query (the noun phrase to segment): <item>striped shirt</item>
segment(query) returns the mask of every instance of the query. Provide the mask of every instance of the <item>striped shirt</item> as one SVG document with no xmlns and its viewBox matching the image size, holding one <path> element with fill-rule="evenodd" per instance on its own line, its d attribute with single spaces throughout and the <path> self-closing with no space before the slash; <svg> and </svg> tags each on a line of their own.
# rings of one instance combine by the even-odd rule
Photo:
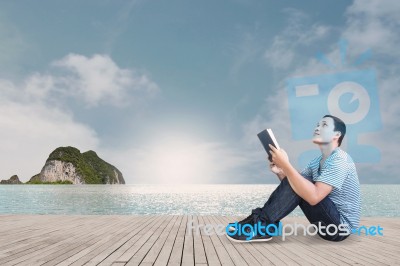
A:
<svg viewBox="0 0 400 266">
<path fill-rule="evenodd" d="M 328 196 L 336 206 L 340 214 L 340 222 L 343 224 L 348 225 L 350 229 L 355 229 L 359 226 L 361 207 L 360 185 L 355 165 L 351 157 L 344 151 L 337 147 L 325 161 L 320 170 L 320 162 L 323 156 L 321 155 L 313 159 L 301 173 L 302 176 L 312 178 L 316 182 L 322 182 L 332 186 L 333 188 L 331 192 Z"/>
</svg>

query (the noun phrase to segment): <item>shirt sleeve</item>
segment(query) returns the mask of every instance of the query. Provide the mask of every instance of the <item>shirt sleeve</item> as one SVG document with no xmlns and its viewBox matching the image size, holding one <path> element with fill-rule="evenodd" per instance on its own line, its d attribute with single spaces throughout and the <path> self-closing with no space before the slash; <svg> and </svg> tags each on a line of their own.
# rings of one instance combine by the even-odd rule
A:
<svg viewBox="0 0 400 266">
<path fill-rule="evenodd" d="M 326 163 L 325 167 L 321 170 L 321 174 L 313 180 L 316 182 L 322 182 L 332 186 L 333 187 L 339 189 L 341 188 L 346 178 L 348 173 L 348 169 L 346 161 L 342 158 L 340 157 L 336 157 L 331 160 L 326 162 Z"/>
<path fill-rule="evenodd" d="M 312 178 L 312 174 L 311 163 L 311 161 L 300 173 L 303 177 L 308 178 Z"/>
</svg>

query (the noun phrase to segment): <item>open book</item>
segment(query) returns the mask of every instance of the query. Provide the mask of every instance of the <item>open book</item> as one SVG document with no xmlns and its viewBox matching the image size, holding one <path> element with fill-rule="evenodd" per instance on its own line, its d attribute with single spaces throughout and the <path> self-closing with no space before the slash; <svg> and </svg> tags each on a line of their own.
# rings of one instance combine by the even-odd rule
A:
<svg viewBox="0 0 400 266">
<path fill-rule="evenodd" d="M 272 156 L 270 152 L 271 148 L 269 147 L 269 143 L 278 149 L 280 149 L 279 145 L 272 131 L 273 130 L 269 128 L 265 130 L 264 130 L 257 134 L 257 135 L 261 142 L 264 148 L 268 154 L 268 158 L 272 163 Z"/>
</svg>

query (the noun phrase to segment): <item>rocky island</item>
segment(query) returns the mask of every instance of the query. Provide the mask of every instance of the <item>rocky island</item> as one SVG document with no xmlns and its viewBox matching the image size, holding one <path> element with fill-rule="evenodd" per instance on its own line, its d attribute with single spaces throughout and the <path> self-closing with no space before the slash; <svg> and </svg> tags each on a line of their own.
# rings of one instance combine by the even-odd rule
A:
<svg viewBox="0 0 400 266">
<path fill-rule="evenodd" d="M 49 156 L 40 173 L 34 176 L 27 182 L 28 184 L 43 183 L 56 183 L 89 184 L 125 184 L 125 183 L 122 173 L 117 168 L 101 159 L 95 152 L 90 150 L 86 152 L 82 153 L 76 148 L 68 146 L 70 147 L 60 147 L 54 150 Z"/>
<path fill-rule="evenodd" d="M 54 150 L 49 156 L 40 173 L 32 177 L 26 184 L 125 184 L 125 181 L 121 172 L 116 167 L 101 159 L 95 152 L 90 150 L 86 152 L 82 153 L 76 148 L 68 146 L 69 147 L 60 147 Z M 7 180 L 1 180 L 0 184 L 23 184 L 16 174 Z"/>
<path fill-rule="evenodd" d="M 2 180 L 1 179 L 0 184 L 22 184 L 22 183 L 19 179 L 17 175 L 14 175 L 7 180 Z"/>
</svg>

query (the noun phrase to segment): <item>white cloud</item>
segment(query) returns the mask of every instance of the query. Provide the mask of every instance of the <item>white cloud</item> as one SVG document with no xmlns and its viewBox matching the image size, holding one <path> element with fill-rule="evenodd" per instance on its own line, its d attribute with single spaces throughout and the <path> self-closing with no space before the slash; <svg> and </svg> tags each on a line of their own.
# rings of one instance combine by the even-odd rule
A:
<svg viewBox="0 0 400 266">
<path fill-rule="evenodd" d="M 294 61 L 295 55 L 293 51 L 291 51 L 286 45 L 288 44 L 282 43 L 282 40 L 276 39 L 275 39 L 272 45 L 265 53 L 265 58 L 270 65 L 274 68 L 279 69 L 286 69 L 291 66 L 293 61 Z"/>
<path fill-rule="evenodd" d="M 293 67 L 293 64 L 297 64 L 298 59 L 302 55 L 295 49 L 303 48 L 313 43 L 326 37 L 332 30 L 332 28 L 328 26 L 316 23 L 311 23 L 307 14 L 299 10 L 291 8 L 283 9 L 283 13 L 288 19 L 288 25 L 282 32 L 274 37 L 270 46 L 264 53 L 264 57 L 268 64 L 270 65 L 275 69 L 288 69 Z"/>
<path fill-rule="evenodd" d="M 70 54 L 62 59 L 53 63 L 53 65 L 59 67 L 63 70 L 66 70 L 66 74 L 61 78 L 58 79 L 61 89 L 68 95 L 83 99 L 89 106 L 95 106 L 99 104 L 111 104 L 117 106 L 123 106 L 133 103 L 138 104 L 138 102 L 148 97 L 154 96 L 159 90 L 158 86 L 144 74 L 138 73 L 138 71 L 131 69 L 125 69 L 119 68 L 109 56 L 97 54 L 89 58 L 82 55 Z"/>
<path fill-rule="evenodd" d="M 396 55 L 400 55 L 400 51 L 397 47 L 400 40 L 400 35 L 397 30 L 400 26 L 400 2 L 395 0 L 382 1 L 372 0 L 366 1 L 355 1 L 353 5 L 349 7 L 346 13 L 347 15 L 347 27 L 343 34 L 344 38 L 351 40 L 352 46 L 357 47 L 356 51 L 359 52 L 368 48 L 373 49 L 377 54 Z"/>
</svg>

